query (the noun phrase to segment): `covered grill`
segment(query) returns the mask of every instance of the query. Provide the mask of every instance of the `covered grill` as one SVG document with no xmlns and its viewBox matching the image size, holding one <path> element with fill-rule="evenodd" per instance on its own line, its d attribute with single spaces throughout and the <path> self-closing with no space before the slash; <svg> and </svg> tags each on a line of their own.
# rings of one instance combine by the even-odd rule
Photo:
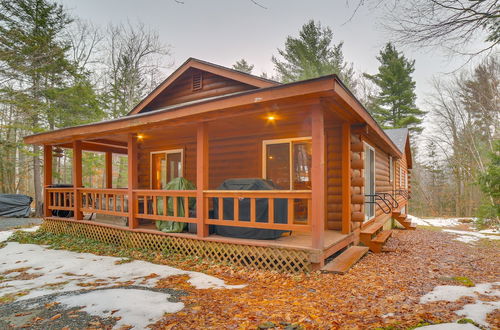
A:
<svg viewBox="0 0 500 330">
<path fill-rule="evenodd" d="M 241 238 L 266 240 L 278 238 L 287 231 L 268 229 L 251 228 L 215 225 L 215 233 L 222 236 Z M 244 178 L 242 179 L 229 179 L 224 181 L 216 190 L 277 190 L 276 186 L 270 181 L 258 178 Z M 287 209 L 288 203 L 286 199 L 275 199 L 274 210 L 274 223 L 283 224 L 287 223 Z M 264 223 L 268 222 L 268 198 L 256 198 L 256 222 Z M 250 198 L 244 198 L 239 200 L 239 221 L 250 221 Z M 233 199 L 227 198 L 223 198 L 223 220 L 234 220 L 234 208 Z M 214 215 L 218 216 L 218 198 L 214 198 Z"/>
</svg>

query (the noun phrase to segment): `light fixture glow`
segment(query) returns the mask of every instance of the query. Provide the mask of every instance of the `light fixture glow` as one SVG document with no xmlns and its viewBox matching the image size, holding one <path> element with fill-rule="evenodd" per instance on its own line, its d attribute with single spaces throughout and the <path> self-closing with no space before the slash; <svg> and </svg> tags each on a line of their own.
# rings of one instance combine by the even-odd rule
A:
<svg viewBox="0 0 500 330">
<path fill-rule="evenodd" d="M 275 121 L 276 119 L 277 118 L 273 115 L 269 115 L 265 118 L 269 121 Z"/>
<path fill-rule="evenodd" d="M 144 136 L 141 134 L 137 134 L 137 138 L 140 142 L 141 141 L 144 139 Z"/>
</svg>

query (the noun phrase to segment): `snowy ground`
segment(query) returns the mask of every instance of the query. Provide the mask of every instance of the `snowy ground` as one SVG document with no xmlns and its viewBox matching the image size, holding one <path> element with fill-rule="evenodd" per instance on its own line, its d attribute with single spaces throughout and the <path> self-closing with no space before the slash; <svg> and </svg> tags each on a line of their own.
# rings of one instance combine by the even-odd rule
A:
<svg viewBox="0 0 500 330">
<path fill-rule="evenodd" d="M 486 321 L 487 314 L 492 312 L 496 309 L 500 309 L 500 282 L 493 283 L 486 283 L 478 284 L 472 287 L 445 285 L 435 287 L 432 291 L 421 297 L 420 303 L 426 303 L 436 301 L 456 301 L 462 297 L 470 297 L 474 299 L 475 303 L 466 304 L 462 309 L 455 312 L 456 314 L 473 320 L 479 324 L 488 327 L 489 325 Z"/>
<path fill-rule="evenodd" d="M 176 275 L 189 275 L 189 284 L 198 289 L 233 289 L 245 287 L 242 285 L 226 285 L 222 280 L 202 273 L 186 271 L 163 265 L 159 265 L 137 260 L 125 263 L 119 258 L 59 250 L 53 250 L 37 245 L 10 242 L 1 249 L 0 270 L 0 297 L 13 297 L 18 301 L 40 298 L 56 293 L 68 293 L 54 300 L 67 308 L 78 307 L 89 314 L 104 317 L 118 317 L 116 328 L 127 325 L 142 328 L 159 320 L 166 313 L 176 313 L 185 307 L 182 302 L 171 302 L 169 294 L 151 290 L 160 279 Z M 7 239 L 14 231 L 0 232 L 0 241 Z M 133 289 L 117 288 L 117 286 L 126 286 L 139 287 L 142 289 Z M 22 230 L 34 231 L 38 228 L 34 227 Z M 82 294 L 81 289 L 89 289 Z"/>
<path fill-rule="evenodd" d="M 500 231 L 491 229 L 478 231 L 470 224 L 474 219 L 456 218 L 420 218 L 409 214 L 407 218 L 417 225 L 424 226 L 441 227 L 444 231 L 452 234 L 456 236 L 454 240 L 466 243 L 475 243 L 481 239 L 498 240 L 500 239 Z M 464 227 L 468 230 L 463 230 Z M 456 229 L 458 227 L 461 229 Z"/>
</svg>

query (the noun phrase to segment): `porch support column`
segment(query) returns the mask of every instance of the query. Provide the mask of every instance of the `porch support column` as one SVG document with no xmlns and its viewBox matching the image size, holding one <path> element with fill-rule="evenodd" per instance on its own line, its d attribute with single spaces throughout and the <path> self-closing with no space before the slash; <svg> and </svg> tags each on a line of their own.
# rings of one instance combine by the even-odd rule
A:
<svg viewBox="0 0 500 330">
<path fill-rule="evenodd" d="M 325 158 L 326 143 L 324 127 L 324 110 L 319 106 L 317 106 L 312 109 L 311 117 L 312 115 L 312 213 L 312 248 L 323 250 L 324 246 L 324 238 L 326 211 L 326 171 Z"/>
<path fill-rule="evenodd" d="M 349 234 L 351 231 L 351 170 L 350 166 L 351 150 L 351 132 L 350 123 L 344 122 L 342 125 L 342 193 L 342 234 Z"/>
<path fill-rule="evenodd" d="M 83 220 L 83 214 L 80 209 L 81 207 L 81 200 L 78 194 L 78 188 L 81 188 L 83 186 L 82 179 L 82 144 L 79 140 L 73 142 L 73 162 L 72 167 L 73 173 L 72 171 L 73 179 L 73 194 L 74 216 L 75 220 Z"/>
<path fill-rule="evenodd" d="M 107 189 L 111 189 L 112 187 L 112 152 L 108 151 L 105 154 L 105 171 L 106 183 L 106 187 Z"/>
<path fill-rule="evenodd" d="M 130 229 L 136 228 L 138 224 L 137 220 L 135 216 L 137 201 L 134 200 L 134 189 L 138 188 L 137 161 L 137 135 L 131 132 L 128 136 L 128 182 L 127 186 L 128 192 L 128 224 Z M 143 207 L 146 209 L 147 205 L 146 206 L 147 201 L 145 199 L 144 203 L 145 203 Z"/>
<path fill-rule="evenodd" d="M 206 205 L 203 192 L 204 190 L 208 189 L 209 174 L 208 131 L 207 122 L 198 123 L 197 134 L 197 153 L 196 160 L 197 168 L 196 166 L 197 193 L 196 201 L 197 229 L 197 237 L 204 237 L 208 236 L 208 226 L 203 222 L 206 214 Z"/>
<path fill-rule="evenodd" d="M 52 170 L 53 160 L 52 155 L 53 151 L 51 145 L 44 145 L 44 188 L 45 186 L 44 193 L 44 217 L 48 217 L 52 216 L 52 212 L 49 208 L 50 202 L 50 197 L 46 189 L 48 186 L 52 185 L 52 178 L 53 180 Z"/>
</svg>

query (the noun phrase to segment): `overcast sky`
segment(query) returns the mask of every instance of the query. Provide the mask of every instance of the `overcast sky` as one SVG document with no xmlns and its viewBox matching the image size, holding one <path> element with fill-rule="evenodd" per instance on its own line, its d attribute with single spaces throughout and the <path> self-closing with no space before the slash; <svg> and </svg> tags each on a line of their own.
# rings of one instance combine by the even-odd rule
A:
<svg viewBox="0 0 500 330">
<path fill-rule="evenodd" d="M 272 55 L 277 53 L 276 48 L 283 48 L 287 35 L 297 35 L 302 25 L 310 19 L 318 20 L 333 29 L 335 43 L 343 40 L 345 60 L 353 63 L 357 72 L 375 73 L 378 67 L 377 54 L 389 38 L 380 27 L 380 18 L 384 10 L 362 7 L 350 21 L 356 0 L 306 0 L 302 1 L 278 0 L 257 0 L 268 9 L 257 6 L 250 0 L 183 0 L 182 4 L 172 0 L 59 0 L 74 16 L 82 18 L 100 26 L 105 26 L 110 22 L 141 21 L 151 28 L 158 31 L 163 41 L 172 46 L 172 54 L 175 64 L 172 70 L 190 57 L 194 57 L 229 67 L 239 59 L 244 58 L 250 63 L 255 65 L 254 74 L 265 72 L 273 75 Z M 407 57 L 416 60 L 416 69 L 414 75 L 417 85 L 418 104 L 423 107 L 425 95 L 431 91 L 430 85 L 432 77 L 437 74 L 452 71 L 459 66 L 460 60 L 452 60 L 439 51 L 421 51 L 413 49 L 402 49 Z"/>
</svg>

